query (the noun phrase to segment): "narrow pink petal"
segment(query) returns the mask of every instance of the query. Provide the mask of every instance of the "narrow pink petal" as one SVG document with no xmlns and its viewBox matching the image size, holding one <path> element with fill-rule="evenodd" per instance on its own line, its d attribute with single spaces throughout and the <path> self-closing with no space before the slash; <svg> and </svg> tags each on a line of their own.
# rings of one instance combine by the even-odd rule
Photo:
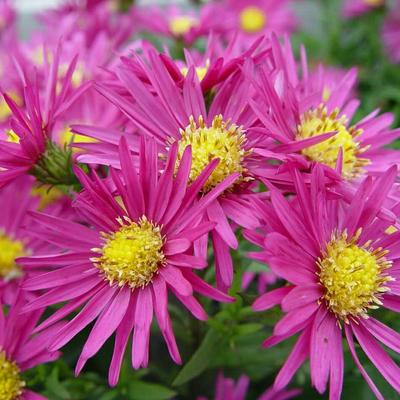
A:
<svg viewBox="0 0 400 400">
<path fill-rule="evenodd" d="M 159 273 L 172 288 L 179 293 L 184 296 L 188 296 L 192 294 L 193 290 L 191 285 L 185 278 L 179 268 L 174 267 L 170 265 L 164 267 L 159 269 Z"/>
<path fill-rule="evenodd" d="M 153 316 L 153 306 L 151 290 L 149 287 L 139 290 L 137 297 L 134 324 L 134 331 L 132 347 L 132 366 L 136 369 L 147 366 L 149 347 L 149 343 L 150 329 Z"/>
<path fill-rule="evenodd" d="M 346 338 L 349 346 L 350 351 L 355 362 L 361 374 L 367 383 L 370 388 L 378 399 L 379 400 L 384 400 L 384 398 L 381 394 L 376 386 L 360 362 L 356 353 L 356 352 L 353 339 L 353 333 L 351 327 L 346 324 L 344 325 Z"/>
<path fill-rule="evenodd" d="M 225 290 L 232 285 L 233 277 L 233 263 L 229 247 L 226 243 L 220 236 L 217 232 L 213 231 L 212 234 L 213 247 L 214 251 L 215 263 L 217 279 L 217 285 L 220 289 Z"/>
<path fill-rule="evenodd" d="M 97 317 L 115 294 L 115 290 L 106 285 L 99 291 L 92 298 L 79 313 L 79 314 L 72 319 L 57 335 L 49 350 L 53 351 L 61 348 Z"/>
<path fill-rule="evenodd" d="M 185 238 L 179 238 L 181 239 L 176 239 L 168 240 L 165 245 L 163 249 L 163 253 L 168 256 L 171 255 L 182 253 L 189 249 L 191 245 L 191 241 Z"/>
<path fill-rule="evenodd" d="M 184 296 L 177 292 L 176 292 L 173 287 L 172 289 L 175 295 L 184 306 L 191 312 L 193 316 L 200 320 L 204 321 L 208 319 L 208 317 L 204 309 L 200 303 L 196 300 L 196 298 L 190 295 L 188 296 Z"/>
<path fill-rule="evenodd" d="M 275 326 L 273 334 L 278 336 L 283 335 L 288 331 L 292 329 L 301 324 L 311 316 L 318 310 L 319 306 L 316 304 L 310 304 L 290 312 L 285 315 Z"/>
<path fill-rule="evenodd" d="M 278 374 L 275 380 L 274 387 L 275 390 L 281 390 L 285 388 L 289 383 L 297 371 L 307 358 L 309 353 L 310 329 L 306 329 L 299 337 L 291 352 Z"/>
<path fill-rule="evenodd" d="M 368 331 L 362 324 L 358 325 L 354 323 L 351 323 L 351 327 L 360 345 L 368 357 L 388 382 L 396 391 L 400 393 L 400 369 L 380 346 Z"/>
<path fill-rule="evenodd" d="M 129 337 L 133 329 L 134 321 L 136 296 L 133 293 L 130 299 L 130 303 L 125 314 L 125 315 L 116 331 L 116 335 L 113 354 L 109 369 L 109 373 L 108 378 L 109 384 L 113 387 L 117 385 L 119 377 L 121 367 L 124 356 L 125 351 Z"/>
<path fill-rule="evenodd" d="M 317 301 L 322 295 L 321 287 L 315 284 L 309 284 L 311 285 L 299 286 L 295 287 L 282 301 L 282 310 L 286 312 L 291 311 L 298 308 Z"/>
<path fill-rule="evenodd" d="M 262 311 L 267 310 L 281 303 L 286 296 L 293 290 L 293 286 L 286 286 L 281 288 L 275 289 L 262 295 L 253 303 L 252 307 L 254 311 Z"/>
</svg>

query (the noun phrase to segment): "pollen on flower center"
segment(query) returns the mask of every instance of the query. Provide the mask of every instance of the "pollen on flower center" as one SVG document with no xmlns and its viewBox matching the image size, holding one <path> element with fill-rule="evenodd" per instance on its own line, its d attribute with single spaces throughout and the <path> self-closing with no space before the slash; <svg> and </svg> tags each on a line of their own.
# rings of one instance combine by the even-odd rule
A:
<svg viewBox="0 0 400 400">
<path fill-rule="evenodd" d="M 191 16 L 187 16 L 181 15 L 183 16 L 177 16 L 172 18 L 169 23 L 169 28 L 173 35 L 178 36 L 182 36 L 189 32 L 191 28 L 195 27 L 198 23 L 197 19 Z"/>
<path fill-rule="evenodd" d="M 391 266 L 391 262 L 385 259 L 386 252 L 382 248 L 372 249 L 369 242 L 361 246 L 356 243 L 362 231 L 360 230 L 349 241 L 346 231 L 339 235 L 334 234 L 323 252 L 322 257 L 318 259 L 320 281 L 325 291 L 323 297 L 329 309 L 341 320 L 348 322 L 349 317 L 360 317 L 367 318 L 367 310 L 377 308 L 382 304 L 380 300 L 381 295 L 389 290 L 385 283 L 393 279 L 384 271 Z"/>
<path fill-rule="evenodd" d="M 0 350 L 0 399 L 5 400 L 15 400 L 20 399 L 22 393 L 25 386 L 25 382 L 21 378 L 19 369 L 15 362 L 9 361 L 6 356 L 5 352 Z"/>
<path fill-rule="evenodd" d="M 10 280 L 15 278 L 21 276 L 22 272 L 21 268 L 15 261 L 15 259 L 24 255 L 25 251 L 24 244 L 20 241 L 11 239 L 5 234 L 0 232 L 0 278 L 7 280 Z"/>
<path fill-rule="evenodd" d="M 239 17 L 240 19 L 240 25 L 243 31 L 250 33 L 256 33 L 261 31 L 265 26 L 267 21 L 267 17 L 263 10 L 255 6 L 250 6 L 244 8 L 241 12 Z"/>
<path fill-rule="evenodd" d="M 18 135 L 12 130 L 7 130 L 6 133 L 7 137 L 7 141 L 12 143 L 16 143 L 18 144 L 20 143 L 20 139 Z"/>
<path fill-rule="evenodd" d="M 69 127 L 66 127 L 61 133 L 60 137 L 60 141 L 62 145 L 68 145 L 72 143 L 95 143 L 98 141 L 97 140 L 91 137 L 74 133 L 73 133 Z M 73 148 L 72 150 L 73 152 L 77 152 L 80 150 L 77 148 Z"/>
<path fill-rule="evenodd" d="M 320 106 L 303 114 L 301 118 L 301 122 L 297 128 L 297 139 L 299 140 L 308 138 L 331 132 L 338 132 L 334 136 L 322 142 L 306 148 L 302 150 L 302 154 L 312 161 L 319 162 L 335 169 L 340 148 L 342 148 L 343 156 L 342 174 L 345 179 L 351 179 L 360 175 L 363 173 L 363 167 L 371 162 L 367 159 L 358 157 L 369 148 L 367 147 L 361 148 L 359 142 L 355 139 L 363 132 L 353 127 L 347 128 L 347 118 L 344 116 L 338 117 L 339 112 L 338 108 L 329 114 L 324 106 Z"/>
<path fill-rule="evenodd" d="M 213 159 L 218 158 L 219 163 L 203 187 L 203 191 L 207 192 L 216 186 L 227 177 L 233 173 L 238 172 L 242 175 L 245 171 L 243 164 L 244 157 L 248 154 L 244 148 L 246 138 L 241 127 L 223 121 L 222 115 L 218 115 L 213 120 L 211 126 L 206 126 L 202 117 L 199 116 L 198 125 L 191 116 L 190 123 L 185 130 L 181 130 L 181 139 L 179 142 L 178 159 L 180 160 L 186 147 L 191 144 L 192 150 L 192 165 L 189 179 L 192 183 Z"/>
<path fill-rule="evenodd" d="M 100 249 L 92 249 L 101 256 L 91 259 L 101 271 L 110 284 L 116 283 L 120 286 L 128 285 L 132 289 L 143 287 L 149 284 L 159 268 L 165 264 L 165 257 L 162 250 L 165 238 L 162 236 L 160 227 L 152 223 L 143 215 L 137 222 L 133 222 L 127 217 L 117 220 L 121 226 L 117 232 L 103 234 L 105 242 L 104 246 Z"/>
</svg>

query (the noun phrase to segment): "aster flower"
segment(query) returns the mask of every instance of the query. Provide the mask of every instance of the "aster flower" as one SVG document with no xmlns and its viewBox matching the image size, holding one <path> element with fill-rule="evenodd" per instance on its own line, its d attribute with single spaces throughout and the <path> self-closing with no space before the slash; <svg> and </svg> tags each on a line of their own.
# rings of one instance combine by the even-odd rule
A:
<svg viewBox="0 0 400 400">
<path fill-rule="evenodd" d="M 383 25 L 382 34 L 383 41 L 385 45 L 388 56 L 396 63 L 400 63 L 400 2 L 397 0 L 393 9 L 388 13 Z"/>
<path fill-rule="evenodd" d="M 5 304 L 11 304 L 15 302 L 15 298 L 22 280 L 28 276 L 39 272 L 36 268 L 33 272 L 28 268 L 24 268 L 15 260 L 19 257 L 29 255 L 36 255 L 49 252 L 52 248 L 46 243 L 29 234 L 29 226 L 33 223 L 29 213 L 41 209 L 52 215 L 76 220 L 76 215 L 71 208 L 71 201 L 60 191 L 51 187 L 41 187 L 36 184 L 33 177 L 21 176 L 0 189 L 0 207 L 1 211 L 0 220 L 0 303 Z"/>
<path fill-rule="evenodd" d="M 42 214 L 32 216 L 40 228 L 31 227 L 30 232 L 60 248 L 60 253 L 40 257 L 25 257 L 18 261 L 25 266 L 54 267 L 55 271 L 27 280 L 24 285 L 25 290 L 48 290 L 24 308 L 25 312 L 66 301 L 62 307 L 40 325 L 36 330 L 42 330 L 83 306 L 81 311 L 53 336 L 51 350 L 59 349 L 94 320 L 96 321 L 79 358 L 75 373 L 80 372 L 87 360 L 97 353 L 107 339 L 116 331 L 115 346 L 109 372 L 109 381 L 112 386 L 117 383 L 123 356 L 129 335 L 133 330 L 132 363 L 134 368 L 144 367 L 148 365 L 150 328 L 154 313 L 172 358 L 177 364 L 181 362 L 167 308 L 169 291 L 197 318 L 203 320 L 207 318 L 205 311 L 195 297 L 194 292 L 219 301 L 228 302 L 234 299 L 215 289 L 199 278 L 192 270 L 206 267 L 206 259 L 193 255 L 192 246 L 194 241 L 210 230 L 214 224 L 201 222 L 202 215 L 209 204 L 237 178 L 237 174 L 228 177 L 216 187 L 197 201 L 197 195 L 217 165 L 217 160 L 212 161 L 189 187 L 188 182 L 191 164 L 191 150 L 187 147 L 177 167 L 178 145 L 173 145 L 169 153 L 164 171 L 158 175 L 158 158 L 154 141 L 141 143 L 139 170 L 135 167 L 123 138 L 120 149 L 122 171 L 111 169 L 111 182 L 100 180 L 96 173 L 90 178 L 81 171 L 76 172 L 84 188 L 83 192 L 77 197 L 75 207 L 87 221 L 84 225 Z"/>
<path fill-rule="evenodd" d="M 274 386 L 276 390 L 283 389 L 306 359 L 310 358 L 311 382 L 319 393 L 323 393 L 330 381 L 330 399 L 339 399 L 341 395 L 344 365 L 342 341 L 343 335 L 357 366 L 370 387 L 379 399 L 384 399 L 361 364 L 355 350 L 354 337 L 369 359 L 396 391 L 400 392 L 400 369 L 378 343 L 381 342 L 395 352 L 399 352 L 400 335 L 374 317 L 373 309 L 384 308 L 395 312 L 399 311 L 398 269 L 399 241 L 400 233 L 392 227 L 397 227 L 398 205 L 389 212 L 383 210 L 382 206 L 398 172 L 394 166 L 378 178 L 369 177 L 365 178 L 349 203 L 327 189 L 322 167 L 317 165 L 311 173 L 311 184 L 307 183 L 297 169 L 292 172 L 297 195 L 287 200 L 271 185 L 271 203 L 257 203 L 258 212 L 262 213 L 265 223 L 265 233 L 251 232 L 246 236 L 258 244 L 263 235 L 262 252 L 255 257 L 263 259 L 276 274 L 287 281 L 288 285 L 271 291 L 259 297 L 253 305 L 254 310 L 261 311 L 279 304 L 286 315 L 275 325 L 272 336 L 265 341 L 264 346 L 270 347 L 294 335 L 300 334 L 293 349 L 276 378 Z"/>
<path fill-rule="evenodd" d="M 232 379 L 224 377 L 223 373 L 219 373 L 217 377 L 215 396 L 214 400 L 245 400 L 250 381 L 248 377 L 244 375 L 240 376 L 237 382 Z M 301 393 L 301 391 L 297 389 L 276 391 L 272 388 L 268 388 L 257 400 L 287 400 L 295 397 Z M 198 400 L 207 400 L 203 397 L 198 397 Z"/>
<path fill-rule="evenodd" d="M 270 47 L 267 40 L 263 37 L 260 37 L 256 40 L 244 52 L 236 35 L 226 46 L 218 35 L 210 34 L 204 52 L 200 52 L 195 49 L 183 49 L 184 56 L 184 60 L 172 59 L 167 49 L 165 54 L 161 53 L 160 58 L 168 70 L 172 78 L 179 86 L 183 86 L 190 67 L 194 67 L 202 89 L 205 94 L 214 89 L 242 67 L 247 59 L 252 59 L 255 65 L 262 62 L 270 52 Z M 145 41 L 138 41 L 128 45 L 128 59 L 135 57 L 135 53 L 142 53 L 141 58 L 145 63 L 144 67 L 139 63 L 131 64 L 129 59 L 127 63 L 136 69 L 136 73 L 141 80 L 146 83 L 151 84 L 147 76 L 146 67 L 149 63 L 152 55 L 150 54 L 155 52 L 155 47 L 151 44 Z M 127 61 L 124 57 L 121 62 Z"/>
<path fill-rule="evenodd" d="M 201 37 L 207 37 L 211 31 L 218 34 L 220 30 L 215 24 L 215 22 L 210 13 L 211 9 L 208 5 L 202 6 L 200 13 L 182 8 L 175 5 L 162 8 L 153 6 L 141 7 L 134 7 L 131 12 L 132 19 L 138 24 L 140 30 L 169 37 L 182 42 L 186 45 L 190 45 Z"/>
<path fill-rule="evenodd" d="M 263 125 L 259 132 L 264 132 L 266 140 L 257 152 L 279 160 L 296 162 L 306 173 L 312 164 L 319 163 L 325 166 L 326 172 L 333 179 L 343 177 L 346 181 L 357 182 L 364 173 L 375 174 L 383 173 L 389 166 L 399 162 L 399 153 L 384 147 L 400 136 L 400 129 L 390 130 L 394 117 L 390 112 L 378 116 L 379 110 L 375 110 L 360 121 L 353 123 L 353 117 L 359 106 L 359 101 L 350 97 L 357 77 L 356 70 L 350 70 L 330 91 L 329 96 L 326 96 L 326 86 L 323 80 L 319 82 L 320 88 L 315 88 L 315 82 L 311 85 L 304 50 L 302 60 L 303 78 L 297 76 L 297 66 L 288 40 L 282 47 L 274 37 L 273 48 L 276 67 L 273 73 L 267 67 L 259 70 L 259 75 L 255 85 L 258 96 L 250 100 L 253 109 Z M 278 177 L 276 165 L 259 172 L 262 177 L 276 180 L 290 178 L 287 173 Z"/>
<path fill-rule="evenodd" d="M 19 176 L 32 173 L 41 183 L 71 185 L 74 181 L 70 163 L 71 159 L 70 152 L 56 145 L 53 140 L 54 128 L 61 114 L 66 111 L 77 98 L 87 89 L 88 85 L 83 85 L 74 91 L 71 86 L 71 77 L 77 62 L 76 56 L 71 63 L 64 78 L 59 82 L 59 76 L 58 72 L 60 48 L 55 54 L 54 59 L 48 70 L 48 78 L 43 93 L 36 79 L 28 79 L 25 73 L 21 72 L 21 79 L 24 85 L 23 105 L 19 106 L 8 94 L 3 93 L 4 98 L 13 114 L 10 124 L 11 128 L 7 140 L 0 140 L 0 186 L 5 184 Z"/>
<path fill-rule="evenodd" d="M 261 35 L 268 35 L 273 32 L 279 35 L 288 34 L 292 33 L 297 26 L 297 20 L 290 6 L 290 1 L 286 0 L 224 0 L 221 2 L 214 2 L 209 5 L 210 10 L 209 13 L 214 26 L 214 31 L 218 27 L 228 38 L 235 34 L 238 34 L 243 46 L 246 47 L 256 38 Z"/>
<path fill-rule="evenodd" d="M 32 332 L 34 327 L 42 315 L 43 310 L 37 310 L 21 319 L 20 313 L 25 301 L 21 293 L 18 297 L 19 300 L 10 307 L 7 314 L 4 313 L 4 307 L 0 307 L 0 366 L 0 398 L 3 400 L 46 400 L 46 398 L 32 391 L 27 387 L 23 377 L 23 373 L 37 365 L 56 360 L 60 356 L 60 352 L 52 352 L 47 350 L 51 331 L 46 334 L 33 335 Z M 60 328 L 63 323 L 59 323 L 52 328 Z"/>
<path fill-rule="evenodd" d="M 373 10 L 383 6 L 385 4 L 385 0 L 347 0 L 343 3 L 342 10 L 342 14 L 344 17 L 351 18 L 356 17 L 369 12 Z"/>
<path fill-rule="evenodd" d="M 130 122 L 140 135 L 156 138 L 159 153 L 164 155 L 173 142 L 178 144 L 178 156 L 180 160 L 186 145 L 192 145 L 193 159 L 189 180 L 193 183 L 211 159 L 219 158 L 220 162 L 202 189 L 202 193 L 206 193 L 214 188 L 224 179 L 233 173 L 238 173 L 238 178 L 225 193 L 210 204 L 204 218 L 217 224 L 211 235 L 215 252 L 217 282 L 219 288 L 226 289 L 231 285 L 233 277 L 233 265 L 229 250 L 237 248 L 237 239 L 229 220 L 234 221 L 238 226 L 255 227 L 259 222 L 249 206 L 248 198 L 253 195 L 251 170 L 258 161 L 254 158 L 251 150 L 258 139 L 258 135 L 253 136 L 245 130 L 254 124 L 256 117 L 250 112 L 247 101 L 250 94 L 245 72 L 238 71 L 225 81 L 218 90 L 207 111 L 205 99 L 194 66 L 190 68 L 183 84 L 178 86 L 172 79 L 169 71 L 159 54 L 149 50 L 147 66 L 139 57 L 124 61 L 124 65 L 116 71 L 119 86 L 123 86 L 128 95 L 122 96 L 116 86 L 106 86 L 98 84 L 98 89 L 129 118 Z M 110 155 L 115 154 L 115 144 L 121 134 L 94 126 L 74 126 L 73 131 L 99 140 L 105 148 L 98 158 L 98 163 L 102 164 L 107 152 Z M 205 256 L 208 234 L 195 243 L 195 254 Z M 130 151 L 137 153 L 137 136 L 127 135 Z M 96 157 L 91 153 L 88 158 L 84 155 L 77 157 L 80 162 L 96 162 Z M 141 79 L 142 75 L 137 76 L 137 64 L 142 65 L 140 71 L 146 71 L 146 82 Z"/>
</svg>

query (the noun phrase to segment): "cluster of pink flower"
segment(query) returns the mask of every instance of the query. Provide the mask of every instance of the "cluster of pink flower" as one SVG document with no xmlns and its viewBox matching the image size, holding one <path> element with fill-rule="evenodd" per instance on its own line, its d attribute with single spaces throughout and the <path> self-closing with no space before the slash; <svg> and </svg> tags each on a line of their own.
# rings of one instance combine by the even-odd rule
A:
<svg viewBox="0 0 400 400">
<path fill-rule="evenodd" d="M 399 152 L 385 147 L 400 136 L 400 129 L 390 129 L 394 116 L 375 111 L 360 120 L 353 120 L 360 103 L 355 97 L 357 70 L 340 71 L 322 66 L 309 70 L 304 48 L 299 62 L 295 59 L 289 39 L 270 33 L 289 34 L 297 22 L 286 0 L 226 0 L 205 5 L 199 14 L 189 14 L 177 9 L 142 9 L 135 6 L 123 15 L 109 1 L 70 2 L 40 17 L 43 30 L 33 33 L 27 43 L 17 40 L 14 14 L 7 1 L 0 2 L 0 84 L 3 95 L 0 107 L 0 298 L 6 312 L 0 315 L 0 397 L 7 400 L 43 398 L 27 390 L 20 372 L 59 357 L 61 348 L 94 321 L 75 368 L 77 374 L 115 333 L 115 345 L 109 368 L 109 383 L 116 386 L 127 343 L 132 335 L 132 367 L 139 368 L 148 366 L 150 330 L 154 315 L 172 360 L 182 363 L 168 310 L 168 294 L 172 294 L 199 321 L 208 318 L 199 299 L 203 296 L 218 302 L 235 302 L 229 291 L 235 272 L 232 254 L 238 247 L 238 232 L 262 250 L 247 255 L 271 268 L 260 276 L 260 296 L 253 305 L 254 312 L 277 306 L 285 313 L 263 345 L 267 348 L 299 333 L 298 339 L 271 388 L 260 399 L 287 399 L 299 392 L 284 390 L 298 369 L 309 357 L 312 385 L 322 394 L 330 386 L 330 399 L 340 399 L 344 374 L 343 339 L 361 373 L 378 398 L 383 398 L 356 355 L 355 340 L 392 387 L 400 393 L 400 370 L 378 342 L 400 353 L 400 335 L 374 318 L 370 312 L 378 307 L 400 312 L 400 220 L 398 174 Z M 141 30 L 175 39 L 182 48 L 207 37 L 204 51 L 184 49 L 181 61 L 171 56 L 168 48 L 161 52 L 147 42 L 132 38 Z M 218 377 L 219 399 L 243 399 L 248 381 L 244 376 L 238 385 Z M 201 278 L 211 249 L 215 265 L 215 287 Z M 400 23 L 388 22 L 388 43 L 398 40 Z M 255 272 L 244 272 L 243 288 L 249 287 Z M 278 288 L 264 293 L 267 285 L 280 279 Z"/>
</svg>

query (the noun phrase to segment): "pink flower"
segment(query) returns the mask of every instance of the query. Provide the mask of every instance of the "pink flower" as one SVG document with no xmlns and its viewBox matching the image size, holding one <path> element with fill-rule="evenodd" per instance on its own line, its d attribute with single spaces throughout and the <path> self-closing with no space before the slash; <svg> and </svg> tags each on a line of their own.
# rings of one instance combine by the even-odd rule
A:
<svg viewBox="0 0 400 400">
<path fill-rule="evenodd" d="M 132 19 L 138 25 L 140 30 L 172 38 L 176 40 L 181 41 L 186 45 L 190 45 L 201 37 L 207 37 L 211 31 L 217 34 L 221 32 L 221 27 L 217 26 L 211 12 L 215 11 L 206 5 L 201 8 L 200 13 L 190 10 L 189 11 L 175 5 L 163 8 L 157 7 L 134 7 L 131 12 Z"/>
<path fill-rule="evenodd" d="M 52 272 L 27 280 L 23 287 L 28 291 L 47 290 L 23 309 L 27 312 L 62 302 L 67 302 L 38 327 L 37 331 L 43 330 L 73 312 L 83 307 L 67 325 L 53 335 L 51 350 L 56 350 L 62 347 L 94 320 L 95 324 L 84 346 L 76 367 L 76 374 L 80 372 L 88 359 L 94 356 L 112 334 L 116 333 L 115 346 L 109 370 L 109 381 L 112 386 L 116 384 L 129 335 L 133 330 L 132 363 L 134 368 L 146 367 L 148 363 L 150 329 L 154 313 L 172 359 L 177 363 L 181 362 L 168 311 L 168 291 L 172 293 L 198 319 L 205 320 L 208 316 L 193 294 L 199 294 L 218 301 L 229 302 L 232 298 L 218 291 L 199 278 L 192 270 L 206 268 L 206 259 L 192 254 L 193 242 L 212 229 L 215 224 L 201 221 L 205 209 L 237 178 L 237 173 L 230 176 L 198 200 L 198 194 L 217 165 L 217 160 L 212 161 L 192 184 L 188 186 L 191 163 L 191 150 L 188 146 L 177 166 L 178 146 L 172 144 L 162 174 L 157 173 L 159 162 L 155 142 L 141 142 L 138 170 L 130 155 L 126 140 L 122 139 L 120 152 L 122 171 L 111 169 L 110 179 L 101 180 L 95 172 L 91 178 L 78 169 L 76 172 L 85 190 L 76 198 L 75 206 L 86 223 L 81 224 L 39 213 L 32 215 L 38 226 L 29 229 L 46 242 L 50 242 L 60 248 L 59 253 L 36 257 L 25 257 L 18 260 L 23 266 L 55 268 Z"/>
<path fill-rule="evenodd" d="M 33 392 L 26 387 L 26 383 L 23 379 L 21 373 L 43 363 L 54 361 L 59 358 L 60 353 L 56 351 L 51 351 L 47 350 L 51 332 L 56 329 L 60 329 L 63 323 L 59 323 L 55 325 L 45 334 L 33 335 L 33 330 L 44 310 L 37 310 L 22 317 L 20 315 L 21 310 L 24 305 L 25 301 L 22 295 L 19 295 L 17 302 L 10 307 L 7 314 L 4 313 L 4 307 L 0 307 L 0 362 L 1 364 L 0 377 L 1 384 L 0 389 L 0 395 L 2 399 L 40 400 L 47 400 L 42 396 Z M 7 381 L 7 385 L 3 383 Z"/>
<path fill-rule="evenodd" d="M 272 72 L 268 66 L 260 69 L 258 78 L 255 82 L 255 91 L 258 95 L 249 102 L 263 126 L 258 129 L 260 134 L 264 133 L 265 139 L 254 152 L 279 161 L 284 165 L 288 162 L 295 162 L 306 173 L 315 162 L 323 165 L 331 179 L 343 178 L 347 181 L 356 182 L 366 173 L 374 175 L 383 173 L 387 168 L 399 162 L 399 152 L 384 148 L 400 136 L 400 129 L 389 129 L 395 117 L 390 113 L 379 115 L 379 110 L 375 110 L 358 122 L 352 121 L 360 102 L 356 99 L 351 98 L 357 76 L 356 70 L 352 69 L 336 83 L 329 88 L 324 79 L 315 80 L 310 78 L 304 49 L 302 53 L 302 78 L 297 73 L 298 68 L 288 40 L 282 47 L 275 37 L 272 44 L 276 66 Z M 276 165 L 257 173 L 262 177 L 278 181 L 290 180 L 290 176 L 283 166 L 278 170 Z M 319 72 L 321 77 L 329 75 Z"/>
<path fill-rule="evenodd" d="M 212 29 L 222 31 L 227 38 L 237 34 L 244 48 L 245 48 L 257 38 L 261 35 L 268 35 L 273 32 L 279 35 L 288 34 L 292 33 L 297 27 L 297 20 L 291 8 L 288 0 L 224 0 L 221 2 L 213 2 L 208 5 L 209 9 L 210 20 L 215 27 Z"/>
<path fill-rule="evenodd" d="M 392 60 L 397 63 L 400 63 L 400 1 L 397 0 L 393 9 L 388 12 L 387 16 L 383 25 L 382 35 L 383 41 L 385 45 L 387 53 Z"/>
<path fill-rule="evenodd" d="M 52 246 L 36 238 L 35 234 L 30 234 L 29 229 L 33 223 L 30 213 L 39 209 L 44 209 L 47 214 L 72 219 L 78 219 L 71 207 L 71 201 L 65 194 L 53 187 L 36 185 L 33 177 L 22 176 L 15 179 L 10 183 L 0 188 L 0 208 L 1 212 L 0 221 L 0 302 L 4 304 L 12 304 L 23 279 L 45 271 L 36 269 L 32 271 L 29 267 L 25 268 L 15 260 L 21 256 L 45 254 L 52 250 Z"/>
<path fill-rule="evenodd" d="M 373 10 L 383 6 L 386 0 L 345 0 L 345 1 L 342 7 L 342 14 L 344 17 L 351 18 L 356 17 L 369 12 Z"/>
<path fill-rule="evenodd" d="M 12 116 L 7 140 L 0 140 L 0 186 L 5 184 L 22 175 L 31 174 L 43 183 L 56 184 L 70 184 L 69 179 L 73 180 L 72 170 L 60 168 L 59 164 L 54 165 L 54 158 L 48 157 L 49 153 L 53 155 L 57 153 L 59 157 L 64 157 L 67 164 L 69 155 L 53 142 L 54 128 L 60 117 L 83 92 L 87 89 L 87 85 L 82 85 L 77 90 L 72 90 L 71 79 L 77 60 L 76 56 L 70 64 L 65 76 L 58 87 L 59 79 L 58 71 L 60 52 L 60 47 L 55 54 L 53 63 L 47 66 L 47 80 L 44 89 L 40 88 L 37 77 L 32 78 L 20 67 L 20 78 L 24 84 L 23 99 L 23 105 L 18 105 L 8 94 L 3 93 L 4 98 L 12 112 Z M 61 175 L 56 177 L 55 173 Z"/>
<path fill-rule="evenodd" d="M 379 400 L 383 398 L 361 364 L 355 351 L 354 336 L 367 356 L 388 382 L 400 393 L 400 369 L 377 342 L 382 343 L 396 352 L 400 352 L 400 335 L 373 317 L 371 311 L 378 308 L 385 308 L 396 312 L 400 310 L 400 292 L 398 286 L 399 241 L 400 233 L 397 229 L 398 205 L 389 211 L 381 208 L 398 172 L 394 166 L 378 178 L 367 177 L 363 181 L 348 204 L 338 194 L 326 188 L 326 181 L 321 166 L 317 165 L 311 172 L 311 184 L 307 184 L 297 169 L 292 172 L 297 194 L 290 201 L 271 185 L 271 203 L 256 203 L 257 210 L 264 215 L 265 229 L 261 255 L 256 255 L 257 259 L 263 259 L 279 277 L 286 280 L 289 284 L 260 296 L 253 305 L 254 310 L 261 311 L 279 304 L 286 315 L 275 325 L 272 336 L 265 341 L 264 346 L 269 347 L 300 333 L 291 353 L 275 379 L 274 390 L 285 388 L 300 366 L 310 357 L 311 384 L 322 394 L 330 382 L 330 400 L 339 399 L 342 388 L 344 364 L 342 342 L 343 333 L 356 365 Z"/>
<path fill-rule="evenodd" d="M 263 169 L 264 159 L 258 156 L 254 157 L 251 150 L 257 142 L 259 135 L 246 130 L 254 125 L 256 119 L 247 104 L 251 92 L 245 74 L 238 70 L 223 82 L 212 98 L 211 103 L 208 108 L 194 66 L 190 67 L 184 81 L 178 84 L 172 79 L 163 56 L 150 49 L 144 60 L 138 55 L 130 59 L 123 59 L 123 64 L 116 72 L 118 80 L 111 85 L 98 84 L 98 90 L 123 112 L 137 131 L 136 135 L 126 134 L 130 150 L 136 154 L 138 149 L 138 134 L 156 139 L 159 153 L 164 155 L 173 142 L 178 144 L 178 157 L 181 158 L 184 149 L 188 144 L 192 144 L 193 160 L 189 179 L 190 183 L 198 176 L 211 159 L 220 158 L 220 163 L 204 186 L 202 193 L 206 193 L 232 173 L 238 173 L 238 178 L 229 189 L 208 206 L 204 219 L 215 223 L 216 227 L 210 232 L 215 252 L 217 281 L 218 287 L 225 290 L 231 285 L 233 277 L 233 265 L 229 249 L 237 249 L 238 243 L 230 220 L 240 226 L 249 228 L 257 226 L 259 220 L 253 215 L 248 199 L 254 195 L 252 188 L 252 170 L 256 164 L 259 169 Z M 102 153 L 78 156 L 79 161 L 104 163 L 106 159 L 115 160 L 116 146 L 121 133 L 94 126 L 74 126 L 73 132 L 98 139 L 104 146 Z M 208 233 L 195 243 L 195 255 L 205 256 Z"/>
<path fill-rule="evenodd" d="M 215 396 L 214 400 L 245 400 L 247 393 L 250 381 L 248 377 L 244 375 L 240 376 L 237 383 L 232 379 L 224 377 L 223 373 L 219 373 L 217 377 Z M 272 388 L 268 388 L 257 400 L 286 400 L 297 397 L 301 392 L 301 391 L 297 389 L 276 391 Z M 198 400 L 207 400 L 203 397 L 199 397 Z"/>
</svg>

